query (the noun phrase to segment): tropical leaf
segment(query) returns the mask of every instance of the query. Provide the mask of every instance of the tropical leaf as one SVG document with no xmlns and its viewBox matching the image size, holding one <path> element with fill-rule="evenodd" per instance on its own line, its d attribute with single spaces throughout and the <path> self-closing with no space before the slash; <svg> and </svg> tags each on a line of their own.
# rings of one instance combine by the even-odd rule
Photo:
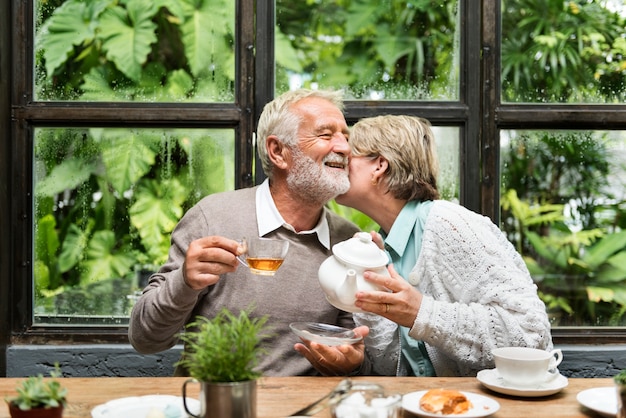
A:
<svg viewBox="0 0 626 418">
<path fill-rule="evenodd" d="M 39 180 L 36 187 L 36 194 L 43 196 L 54 196 L 68 189 L 74 189 L 88 180 L 96 166 L 88 160 L 83 158 L 68 158 L 61 162 L 53 168 L 49 175 Z"/>
<path fill-rule="evenodd" d="M 218 71 L 227 72 L 226 67 L 223 66 L 230 56 L 234 54 L 233 44 L 226 41 L 233 35 L 232 27 L 234 23 L 234 8 L 232 2 L 224 0 L 213 1 L 205 0 L 181 0 L 185 10 L 185 22 L 180 26 L 186 56 L 190 66 L 192 74 L 197 77 L 210 71 Z"/>
<path fill-rule="evenodd" d="M 52 77 L 56 69 L 62 66 L 71 54 L 74 47 L 91 41 L 95 35 L 96 28 L 98 23 L 98 17 L 110 2 L 109 0 L 97 0 L 86 2 L 75 0 L 68 0 L 55 10 L 38 35 L 38 45 L 43 49 L 46 62 L 46 73 L 48 78 Z"/>
<path fill-rule="evenodd" d="M 106 168 L 106 176 L 116 191 L 121 194 L 127 190 L 144 175 L 149 172 L 155 161 L 156 152 L 148 144 L 154 141 L 148 134 L 135 131 L 129 131 L 115 130 L 113 131 L 106 131 L 102 147 L 102 159 Z"/>
<path fill-rule="evenodd" d="M 89 232 L 81 230 L 76 224 L 70 224 L 68 231 L 65 237 L 59 258 L 59 270 L 61 274 L 70 270 L 80 262 L 82 258 L 89 239 Z"/>
<path fill-rule="evenodd" d="M 615 293 L 612 288 L 604 287 L 600 287 L 588 286 L 586 289 L 589 300 L 597 303 L 602 301 L 607 302 L 613 302 Z"/>
<path fill-rule="evenodd" d="M 108 9 L 103 13 L 100 23 L 100 35 L 103 40 L 103 48 L 106 52 L 107 58 L 114 62 L 118 69 L 130 79 L 136 82 L 140 81 L 142 65 L 146 62 L 147 57 L 151 50 L 151 46 L 157 39 L 155 32 L 156 24 L 151 21 L 156 11 L 152 2 L 148 0 L 127 0 L 126 9 L 118 6 Z"/>
<path fill-rule="evenodd" d="M 193 80 L 189 74 L 183 69 L 173 71 L 168 75 L 167 80 L 165 87 L 167 93 L 167 97 L 171 100 L 178 100 L 186 98 L 188 94 L 193 88 Z"/>
<path fill-rule="evenodd" d="M 159 255 L 164 257 L 167 253 L 167 245 L 169 241 L 169 235 L 174 228 L 184 212 L 182 205 L 187 195 L 186 189 L 175 179 L 162 181 L 148 180 L 138 185 L 135 195 L 136 200 L 129 210 L 132 225 L 136 228 L 142 240 L 143 245 L 147 248 L 153 259 Z"/>
<path fill-rule="evenodd" d="M 110 87 L 109 82 L 110 75 L 108 69 L 104 66 L 99 66 L 91 69 L 84 77 L 82 85 L 80 86 L 84 93 L 83 95 L 83 99 L 97 101 L 116 101 L 120 100 L 120 93 L 119 89 L 115 90 Z"/>
<path fill-rule="evenodd" d="M 416 47 L 420 46 L 420 42 L 419 39 L 408 37 L 392 36 L 390 33 L 389 36 L 378 36 L 374 44 L 375 49 L 379 56 L 385 64 L 385 68 L 393 73 L 398 61 L 403 57 L 409 55 L 414 52 L 416 52 Z M 382 32 L 389 32 L 387 25 L 383 25 Z M 422 57 L 423 59 L 423 53 L 421 53 Z M 418 48 L 420 51 L 422 48 Z"/>
<path fill-rule="evenodd" d="M 346 35 L 349 39 L 362 34 L 364 30 L 372 31 L 370 29 L 377 29 L 377 22 L 379 18 L 379 11 L 380 5 L 374 2 L 357 0 L 351 3 L 349 9 L 349 18 L 346 22 Z"/>
<path fill-rule="evenodd" d="M 56 254 L 59 247 L 59 238 L 56 229 L 56 220 L 52 214 L 47 214 L 37 221 L 35 245 L 36 245 L 35 252 L 37 259 L 47 267 L 49 275 L 53 275 L 56 270 Z"/>
<path fill-rule="evenodd" d="M 591 269 L 595 269 L 610 258 L 612 256 L 619 251 L 626 249 L 626 231 L 621 231 L 616 233 L 608 234 L 588 249 L 582 258 L 586 262 L 590 265 Z"/>
<path fill-rule="evenodd" d="M 115 252 L 116 242 L 116 238 L 114 232 L 110 231 L 101 230 L 95 232 L 92 238 L 89 242 L 86 252 L 86 260 L 80 265 L 86 270 L 81 276 L 81 283 L 85 285 L 91 283 L 113 278 L 123 277 L 130 272 L 135 260 L 132 256 L 124 254 L 122 251 Z"/>
<path fill-rule="evenodd" d="M 303 73 L 303 68 L 298 55 L 291 42 L 285 34 L 278 30 L 275 30 L 275 56 L 276 64 L 293 71 L 297 73 Z"/>
</svg>

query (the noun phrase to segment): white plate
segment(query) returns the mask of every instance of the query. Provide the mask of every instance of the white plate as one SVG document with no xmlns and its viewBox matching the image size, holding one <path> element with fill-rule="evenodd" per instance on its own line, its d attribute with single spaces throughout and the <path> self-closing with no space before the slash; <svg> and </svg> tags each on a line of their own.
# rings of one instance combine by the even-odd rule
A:
<svg viewBox="0 0 626 418">
<path fill-rule="evenodd" d="M 476 418 L 489 416 L 499 410 L 500 404 L 495 400 L 485 396 L 469 392 L 461 391 L 473 405 L 466 413 L 460 414 L 448 415 L 451 417 Z M 422 417 L 431 417 L 442 418 L 441 414 L 430 413 L 422 410 L 419 405 L 421 398 L 428 391 L 424 390 L 403 395 L 402 406 L 405 410 Z"/>
<path fill-rule="evenodd" d="M 152 411 L 160 411 L 165 413 L 166 408 L 172 414 L 164 416 L 171 418 L 185 418 L 189 416 L 185 411 L 182 397 L 170 395 L 150 395 L 146 396 L 119 398 L 97 406 L 91 412 L 92 418 L 145 418 Z M 200 410 L 200 403 L 198 399 L 186 398 L 187 406 L 192 413 L 199 414 Z M 178 415 L 174 414 L 178 411 Z"/>
<path fill-rule="evenodd" d="M 593 388 L 581 391 L 577 395 L 577 399 L 580 404 L 606 417 L 615 417 L 617 414 L 617 396 L 616 389 L 613 385 L 612 387 L 605 387 Z"/>
<path fill-rule="evenodd" d="M 349 329 L 329 324 L 306 322 L 296 322 L 290 324 L 290 327 L 294 333 L 303 339 L 330 346 L 353 344 L 362 340 L 362 338 Z"/>
<path fill-rule="evenodd" d="M 568 386 L 568 379 L 564 376 L 560 374 L 552 380 L 548 382 L 542 383 L 534 387 L 527 387 L 525 388 L 517 387 L 505 381 L 500 375 L 496 369 L 487 369 L 479 371 L 476 378 L 487 388 L 499 393 L 509 395 L 524 397 L 538 397 L 551 395 L 557 393 Z"/>
</svg>

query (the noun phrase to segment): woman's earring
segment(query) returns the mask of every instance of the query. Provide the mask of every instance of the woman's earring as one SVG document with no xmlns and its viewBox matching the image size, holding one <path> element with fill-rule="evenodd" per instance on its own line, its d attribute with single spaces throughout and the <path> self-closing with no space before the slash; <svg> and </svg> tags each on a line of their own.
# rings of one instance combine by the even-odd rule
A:
<svg viewBox="0 0 626 418">
<path fill-rule="evenodd" d="M 378 184 L 378 179 L 374 176 L 372 176 L 371 183 L 374 187 L 375 186 Z"/>
</svg>

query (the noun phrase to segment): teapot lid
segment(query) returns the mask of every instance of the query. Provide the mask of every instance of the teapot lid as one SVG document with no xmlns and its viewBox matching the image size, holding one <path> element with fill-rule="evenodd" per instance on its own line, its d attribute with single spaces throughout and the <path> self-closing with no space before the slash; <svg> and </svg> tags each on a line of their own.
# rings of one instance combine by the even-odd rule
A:
<svg viewBox="0 0 626 418">
<path fill-rule="evenodd" d="M 338 243 L 333 246 L 333 254 L 338 258 L 345 263 L 367 268 L 371 268 L 385 266 L 389 261 L 386 253 L 377 246 L 373 241 L 370 233 L 366 232 L 358 232 L 354 237 L 342 242 Z"/>
</svg>

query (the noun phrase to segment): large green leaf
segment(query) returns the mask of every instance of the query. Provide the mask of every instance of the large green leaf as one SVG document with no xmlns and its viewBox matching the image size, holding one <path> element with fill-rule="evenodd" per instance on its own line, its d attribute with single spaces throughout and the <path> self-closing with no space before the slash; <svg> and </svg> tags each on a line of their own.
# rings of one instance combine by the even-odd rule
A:
<svg viewBox="0 0 626 418">
<path fill-rule="evenodd" d="M 66 190 L 70 189 L 74 189 L 88 180 L 94 170 L 95 165 L 86 159 L 70 158 L 63 161 L 52 169 L 49 175 L 37 181 L 36 194 L 43 196 L 53 196 Z"/>
<path fill-rule="evenodd" d="M 612 256 L 597 268 L 595 272 L 595 282 L 598 284 L 602 284 L 626 281 L 626 251 L 622 251 Z"/>
<path fill-rule="evenodd" d="M 85 271 L 81 276 L 81 283 L 85 285 L 91 283 L 107 279 L 123 277 L 130 272 L 135 260 L 132 256 L 124 254 L 121 250 L 116 253 L 116 239 L 115 234 L 111 231 L 100 230 L 95 232 L 87 247 L 86 256 L 86 260 L 81 264 Z"/>
<path fill-rule="evenodd" d="M 37 259 L 46 265 L 50 271 L 51 274 L 55 269 L 56 257 L 56 253 L 59 246 L 59 238 L 56 229 L 56 220 L 52 214 L 47 214 L 37 221 L 35 245 L 35 252 Z"/>
<path fill-rule="evenodd" d="M 98 16 L 110 2 L 110 0 L 97 0 L 86 2 L 75 0 L 68 0 L 55 10 L 38 35 L 39 47 L 43 49 L 46 62 L 47 77 L 51 79 L 55 70 L 63 64 L 70 55 L 74 47 L 90 41 L 93 39 L 98 21 Z"/>
<path fill-rule="evenodd" d="M 363 33 L 364 30 L 371 30 L 372 28 L 376 28 L 379 17 L 378 9 L 380 8 L 380 3 L 358 0 L 351 3 L 349 9 L 349 18 L 346 23 L 346 35 L 348 38 L 352 38 Z"/>
<path fill-rule="evenodd" d="M 140 80 L 142 66 L 145 62 L 151 50 L 151 46 L 157 39 L 155 32 L 156 24 L 151 21 L 157 10 L 150 0 L 129 0 L 126 5 L 126 10 L 118 6 L 109 9 L 102 15 L 100 27 L 100 35 L 103 40 L 103 48 L 106 52 L 107 58 L 114 62 L 120 71 L 130 79 L 136 82 Z"/>
<path fill-rule="evenodd" d="M 594 245 L 590 247 L 583 257 L 584 261 L 590 265 L 592 269 L 596 268 L 612 256 L 612 255 L 621 250 L 626 249 L 626 231 L 622 231 L 606 235 Z"/>
<path fill-rule="evenodd" d="M 59 271 L 62 273 L 69 271 L 80 262 L 84 255 L 84 251 L 87 246 L 89 235 L 88 231 L 83 231 L 75 224 L 70 224 L 68 231 L 63 242 L 61 253 L 59 257 Z"/>
<path fill-rule="evenodd" d="M 301 63 L 296 51 L 289 40 L 286 35 L 278 30 L 275 30 L 275 56 L 276 64 L 300 74 L 303 70 Z"/>
<path fill-rule="evenodd" d="M 155 161 L 156 152 L 148 144 L 154 140 L 147 134 L 142 134 L 135 131 L 128 131 L 114 130 L 104 132 L 105 139 L 102 146 L 102 159 L 106 168 L 106 176 L 116 191 L 120 194 L 130 189 L 131 186 L 150 170 Z"/>
<path fill-rule="evenodd" d="M 181 26 L 182 38 L 185 49 L 185 54 L 188 60 L 192 73 L 196 77 L 204 73 L 215 71 L 229 72 L 223 66 L 234 53 L 232 44 L 226 42 L 233 35 L 232 26 L 234 22 L 234 7 L 232 2 L 224 0 L 181 0 L 185 10 L 185 21 Z"/>
<path fill-rule="evenodd" d="M 161 248 L 160 243 L 169 240 L 169 235 L 183 214 L 183 209 L 182 205 L 187 195 L 186 189 L 175 179 L 158 182 L 153 180 L 143 182 L 138 186 L 135 195 L 137 200 L 129 209 L 132 224 L 138 231 L 146 248 L 157 246 Z"/>
</svg>

